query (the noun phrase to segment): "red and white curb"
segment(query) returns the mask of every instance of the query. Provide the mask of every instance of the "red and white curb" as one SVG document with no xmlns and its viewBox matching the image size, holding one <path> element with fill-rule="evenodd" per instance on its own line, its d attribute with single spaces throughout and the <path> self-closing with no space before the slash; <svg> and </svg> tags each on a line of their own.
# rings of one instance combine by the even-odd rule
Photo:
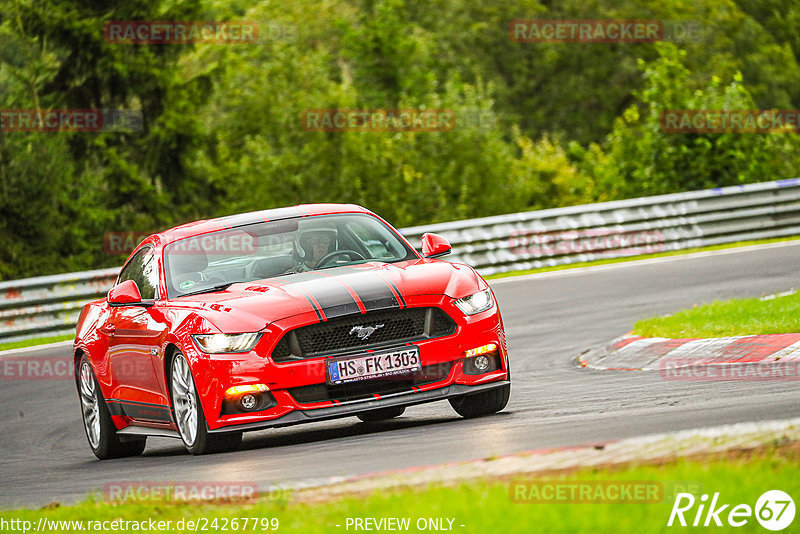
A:
<svg viewBox="0 0 800 534">
<path fill-rule="evenodd" d="M 603 348 L 587 352 L 578 358 L 579 364 L 583 367 L 602 370 L 621 370 L 662 371 L 690 366 L 775 363 L 794 364 L 800 369 L 800 333 L 786 334 L 738 336 L 700 339 L 692 338 L 677 339 L 663 338 L 649 338 L 628 334 L 614 340 Z"/>
</svg>

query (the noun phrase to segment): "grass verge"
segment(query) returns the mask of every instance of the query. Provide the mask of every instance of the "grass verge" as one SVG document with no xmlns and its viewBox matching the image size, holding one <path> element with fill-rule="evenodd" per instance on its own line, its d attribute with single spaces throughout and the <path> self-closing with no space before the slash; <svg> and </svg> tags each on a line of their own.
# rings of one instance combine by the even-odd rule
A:
<svg viewBox="0 0 800 534">
<path fill-rule="evenodd" d="M 452 531 L 465 533 L 566 532 L 669 532 L 681 527 L 666 527 L 677 493 L 689 491 L 699 500 L 701 494 L 720 492 L 719 502 L 732 504 L 721 516 L 724 521 L 733 505 L 744 504 L 754 507 L 759 496 L 767 490 L 780 489 L 796 499 L 800 496 L 800 479 L 795 476 L 800 457 L 800 448 L 796 442 L 788 445 L 775 445 L 748 451 L 736 451 L 694 458 L 668 459 L 648 464 L 630 464 L 608 468 L 594 468 L 522 478 L 469 481 L 450 486 L 399 489 L 368 495 L 355 495 L 342 499 L 312 503 L 297 500 L 261 500 L 252 504 L 202 505 L 138 504 L 109 504 L 100 499 L 90 499 L 75 506 L 51 506 L 38 510 L 14 510 L 0 512 L 0 522 L 12 520 L 30 521 L 34 528 L 42 517 L 50 521 L 82 521 L 84 529 L 92 522 L 120 519 L 131 521 L 171 521 L 164 531 L 175 532 L 189 531 L 186 521 L 201 521 L 198 531 L 221 531 L 224 524 L 232 531 L 232 518 L 274 518 L 279 522 L 278 533 L 312 533 L 353 532 L 355 527 L 346 528 L 348 518 L 410 518 L 410 532 L 418 532 L 417 520 L 440 519 L 446 528 L 452 519 Z M 521 504 L 513 501 L 520 481 L 525 481 L 529 496 L 530 484 L 554 483 L 569 495 L 571 486 L 598 483 L 607 489 L 633 482 L 655 483 L 662 488 L 657 498 L 646 503 L 598 502 L 577 504 L 568 498 Z M 738 532 L 765 532 L 753 515 Z M 77 530 L 68 525 L 48 523 L 48 531 L 69 532 Z M 696 504 L 685 516 L 690 525 L 697 510 Z M 240 520 L 239 531 L 266 531 L 262 528 L 242 530 Z M 130 527 L 116 532 L 141 531 Z M 184 520 L 183 529 L 176 528 L 180 520 Z"/>
<path fill-rule="evenodd" d="M 634 323 L 634 334 L 649 337 L 684 338 L 703 338 L 748 335 L 792 333 L 800 332 L 800 294 L 794 293 L 765 300 L 755 298 L 718 301 L 681 311 L 669 316 L 645 319 Z"/>
<path fill-rule="evenodd" d="M 74 339 L 75 335 L 69 334 L 67 335 L 53 336 L 23 340 L 7 343 L 0 343 L 0 351 L 9 350 L 52 343 Z"/>
<path fill-rule="evenodd" d="M 556 271 L 575 268 L 620 263 L 662 257 L 678 256 L 693 253 L 727 249 L 743 247 L 747 246 L 799 240 L 800 236 L 794 236 L 786 238 L 778 238 L 737 242 L 726 244 L 677 250 L 651 254 L 599 260 L 594 261 L 538 268 L 534 269 L 513 271 L 486 276 L 485 279 L 496 279 L 545 272 Z"/>
</svg>

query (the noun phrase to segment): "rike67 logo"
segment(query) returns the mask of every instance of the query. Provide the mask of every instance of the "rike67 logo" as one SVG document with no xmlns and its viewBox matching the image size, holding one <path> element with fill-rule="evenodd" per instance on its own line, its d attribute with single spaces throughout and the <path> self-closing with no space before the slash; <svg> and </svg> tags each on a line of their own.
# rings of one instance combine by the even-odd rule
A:
<svg viewBox="0 0 800 534">
<path fill-rule="evenodd" d="M 754 507 L 744 503 L 734 505 L 730 503 L 725 503 L 721 500 L 719 492 L 714 493 L 709 502 L 709 495 L 703 493 L 698 500 L 692 493 L 681 493 L 677 494 L 666 526 L 679 526 L 705 527 L 714 526 L 741 527 L 749 523 L 753 518 L 764 528 L 774 532 L 786 529 L 794 519 L 796 511 L 793 499 L 786 493 L 780 490 L 771 490 L 763 493 L 757 500 Z"/>
</svg>

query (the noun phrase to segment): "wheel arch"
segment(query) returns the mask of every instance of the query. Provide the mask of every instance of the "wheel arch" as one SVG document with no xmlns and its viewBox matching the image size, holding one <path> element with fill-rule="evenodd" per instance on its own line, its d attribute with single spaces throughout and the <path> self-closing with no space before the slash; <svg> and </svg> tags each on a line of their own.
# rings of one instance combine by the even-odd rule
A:
<svg viewBox="0 0 800 534">
<path fill-rule="evenodd" d="M 78 348 L 74 353 L 73 358 L 73 377 L 77 388 L 80 388 L 80 362 L 82 358 L 86 352 L 82 348 Z M 91 359 L 87 357 L 90 361 L 91 366 Z"/>
<path fill-rule="evenodd" d="M 164 355 L 163 362 L 164 368 L 165 390 L 167 393 L 171 412 L 174 408 L 174 403 L 172 397 L 172 393 L 170 385 L 172 369 L 172 362 L 175 356 L 181 350 L 175 342 L 168 342 L 164 350 Z"/>
</svg>

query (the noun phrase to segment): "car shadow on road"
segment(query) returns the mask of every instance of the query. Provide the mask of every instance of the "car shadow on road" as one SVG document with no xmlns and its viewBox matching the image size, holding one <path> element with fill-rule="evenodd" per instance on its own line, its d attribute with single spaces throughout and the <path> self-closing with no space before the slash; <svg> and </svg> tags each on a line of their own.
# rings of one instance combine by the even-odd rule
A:
<svg viewBox="0 0 800 534">
<path fill-rule="evenodd" d="M 511 415 L 511 412 L 502 412 L 490 416 L 467 420 L 457 416 L 418 418 L 402 417 L 385 421 L 368 423 L 358 422 L 351 423 L 336 422 L 320 423 L 295 427 L 280 428 L 246 433 L 239 451 L 266 449 L 276 449 L 330 441 L 338 439 L 374 435 L 411 429 L 460 423 L 465 424 L 473 424 L 493 418 Z M 161 447 L 145 450 L 144 456 L 151 457 L 174 456 L 186 455 L 186 451 L 178 440 L 174 440 L 175 446 L 167 448 Z"/>
</svg>

